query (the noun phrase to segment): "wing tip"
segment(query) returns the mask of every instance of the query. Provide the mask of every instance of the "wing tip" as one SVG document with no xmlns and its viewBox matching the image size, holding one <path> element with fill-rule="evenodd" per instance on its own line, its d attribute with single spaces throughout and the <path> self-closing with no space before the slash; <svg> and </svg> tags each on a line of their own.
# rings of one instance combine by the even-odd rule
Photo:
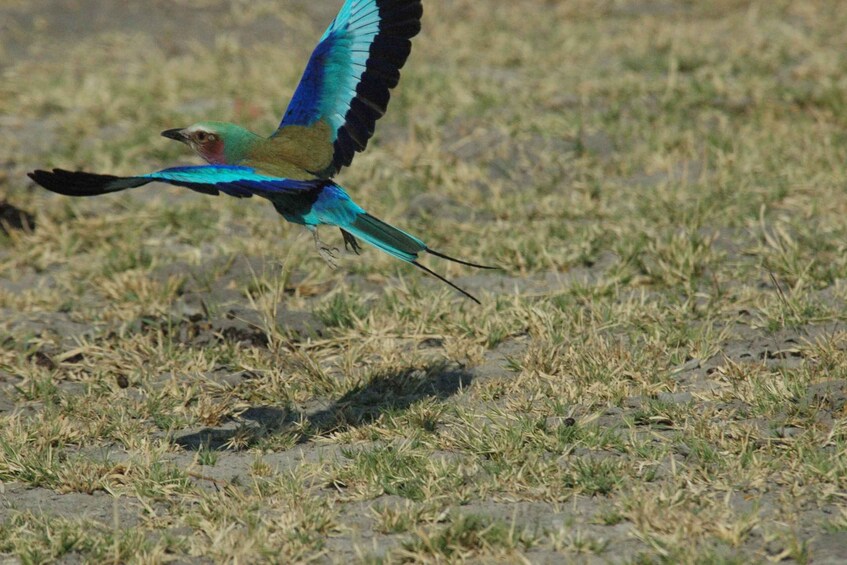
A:
<svg viewBox="0 0 847 565">
<path fill-rule="evenodd" d="M 122 177 L 77 171 L 76 172 L 55 168 L 50 171 L 38 169 L 27 173 L 27 176 L 37 184 L 50 191 L 67 196 L 79 197 L 94 196 L 126 189 L 146 184 L 148 180 L 136 177 Z"/>
</svg>

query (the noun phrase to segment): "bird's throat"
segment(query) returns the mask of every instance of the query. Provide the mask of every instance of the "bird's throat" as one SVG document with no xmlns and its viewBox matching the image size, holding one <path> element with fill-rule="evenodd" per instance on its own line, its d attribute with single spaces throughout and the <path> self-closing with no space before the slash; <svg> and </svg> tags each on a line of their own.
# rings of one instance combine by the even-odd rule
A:
<svg viewBox="0 0 847 565">
<path fill-rule="evenodd" d="M 227 162 L 224 147 L 224 142 L 219 139 L 216 141 L 202 145 L 197 150 L 201 157 L 211 164 L 216 165 L 222 165 L 231 164 Z"/>
</svg>

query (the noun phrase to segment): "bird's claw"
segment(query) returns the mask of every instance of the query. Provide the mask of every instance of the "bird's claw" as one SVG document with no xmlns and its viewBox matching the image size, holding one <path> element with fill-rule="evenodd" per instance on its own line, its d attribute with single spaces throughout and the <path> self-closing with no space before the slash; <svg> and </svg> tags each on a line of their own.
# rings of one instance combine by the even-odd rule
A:
<svg viewBox="0 0 847 565">
<path fill-rule="evenodd" d="M 339 253 L 339 248 L 330 247 L 320 240 L 316 226 L 309 229 L 311 230 L 313 236 L 316 248 L 322 258 L 328 265 L 333 270 L 338 267 L 338 262 L 337 257 Z"/>
<path fill-rule="evenodd" d="M 322 245 L 318 247 L 318 251 L 321 257 L 328 265 L 332 270 L 337 269 L 338 265 L 337 257 L 339 252 L 339 248 L 332 248 Z"/>
<path fill-rule="evenodd" d="M 356 239 L 353 235 L 342 229 L 341 231 L 343 236 L 346 251 L 351 251 L 357 255 L 359 255 L 361 251 L 361 247 Z"/>
</svg>

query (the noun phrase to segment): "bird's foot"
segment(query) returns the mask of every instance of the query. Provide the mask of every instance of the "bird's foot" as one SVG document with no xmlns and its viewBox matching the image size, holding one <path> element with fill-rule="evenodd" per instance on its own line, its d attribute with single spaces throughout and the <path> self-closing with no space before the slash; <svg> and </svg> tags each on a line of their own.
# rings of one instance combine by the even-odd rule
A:
<svg viewBox="0 0 847 565">
<path fill-rule="evenodd" d="M 354 252 L 357 255 L 359 255 L 361 251 L 361 247 L 357 239 L 353 235 L 346 231 L 342 229 L 341 231 L 344 239 L 345 250 Z"/>
<path fill-rule="evenodd" d="M 330 268 L 334 270 L 338 268 L 338 263 L 337 256 L 339 252 L 338 248 L 331 248 L 321 244 L 317 246 L 318 251 L 322 259 L 327 263 Z"/>
<path fill-rule="evenodd" d="M 310 228 L 311 229 L 318 252 L 321 257 L 328 265 L 333 270 L 338 267 L 338 262 L 337 257 L 339 252 L 338 248 L 330 247 L 321 241 L 318 234 L 317 227 Z"/>
</svg>

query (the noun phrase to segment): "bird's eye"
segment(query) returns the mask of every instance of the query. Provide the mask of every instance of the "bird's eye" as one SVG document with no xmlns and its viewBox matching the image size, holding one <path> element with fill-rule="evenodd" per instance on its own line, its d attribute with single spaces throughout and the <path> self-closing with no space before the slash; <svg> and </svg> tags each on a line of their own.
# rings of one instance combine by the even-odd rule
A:
<svg viewBox="0 0 847 565">
<path fill-rule="evenodd" d="M 198 131 L 195 135 L 196 140 L 199 142 L 205 142 L 207 139 L 207 133 L 202 131 Z"/>
</svg>

